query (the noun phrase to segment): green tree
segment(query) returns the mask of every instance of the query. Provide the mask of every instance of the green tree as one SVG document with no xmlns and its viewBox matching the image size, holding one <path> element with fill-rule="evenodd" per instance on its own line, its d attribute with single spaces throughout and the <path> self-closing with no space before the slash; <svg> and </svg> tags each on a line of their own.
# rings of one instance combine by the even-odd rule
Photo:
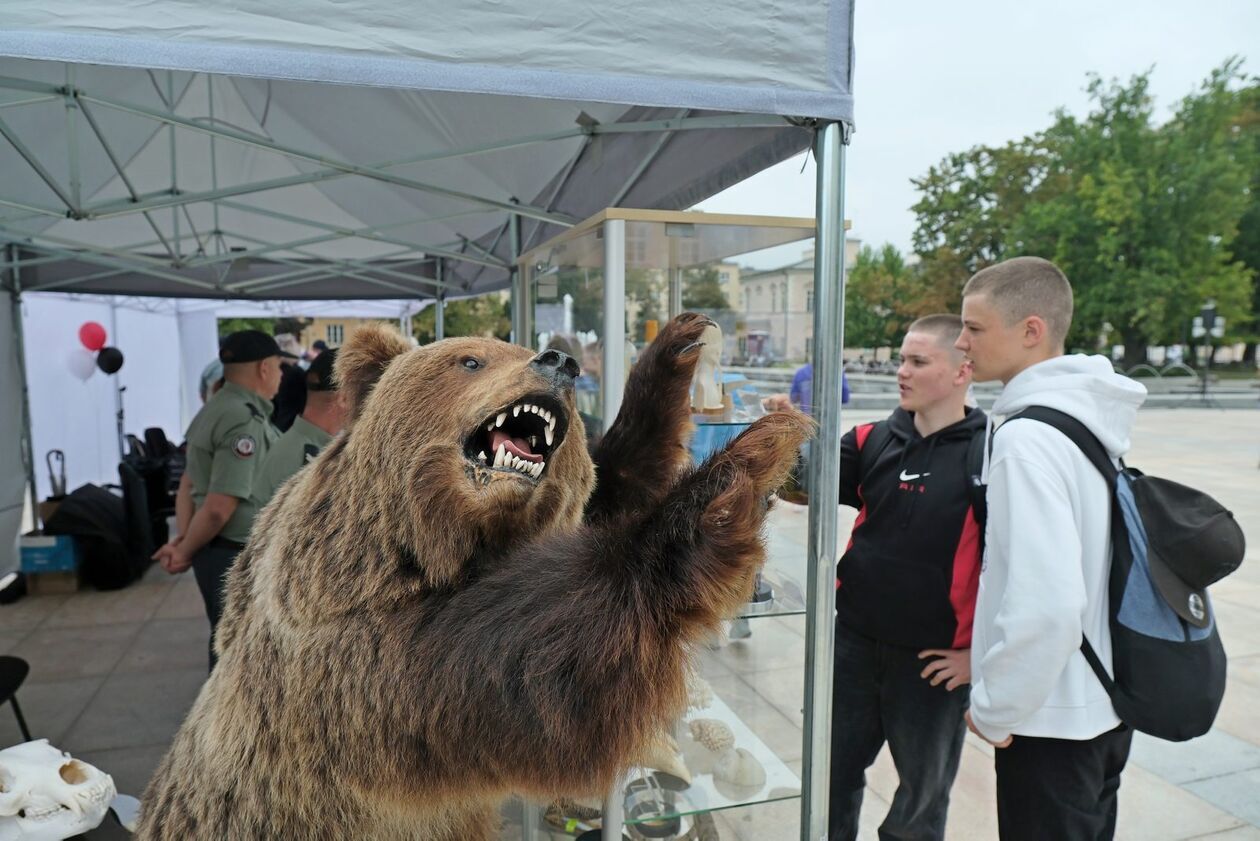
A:
<svg viewBox="0 0 1260 841">
<path fill-rule="evenodd" d="M 218 336 L 222 338 L 239 331 L 246 330 L 259 330 L 269 335 L 273 334 L 274 319 L 268 318 L 222 318 L 217 320 Z"/>
<path fill-rule="evenodd" d="M 444 319 L 445 337 L 470 336 L 497 338 L 507 341 L 510 336 L 511 325 L 510 316 L 510 302 L 500 300 L 498 292 L 486 295 L 449 301 L 445 304 Z M 412 318 L 412 331 L 418 342 L 425 344 L 436 340 L 435 326 L 436 308 L 430 305 Z"/>
<path fill-rule="evenodd" d="M 716 311 L 730 310 L 729 302 L 719 280 L 718 270 L 712 267 L 684 269 L 682 281 L 682 305 L 685 310 Z"/>
<path fill-rule="evenodd" d="M 845 311 L 845 344 L 851 347 L 876 347 L 896 345 L 904 335 L 910 323 L 922 315 L 944 311 L 957 311 L 957 286 L 951 282 L 940 283 L 938 276 L 926 272 L 919 266 L 911 266 L 895 246 L 887 243 L 878 249 L 863 245 L 848 276 Z"/>
<path fill-rule="evenodd" d="M 914 208 L 919 222 L 914 241 L 925 274 L 960 283 L 976 269 L 1011 256 L 1032 253 L 1056 261 L 1073 282 L 1077 310 L 1069 345 L 1094 349 L 1107 324 L 1126 348 L 1126 366 L 1143 361 L 1147 343 L 1181 341 L 1187 324 L 1204 299 L 1212 297 L 1231 326 L 1248 316 L 1253 292 L 1247 267 L 1230 252 L 1249 200 L 1256 145 L 1239 127 L 1244 113 L 1239 62 L 1231 60 L 1213 72 L 1199 90 L 1182 100 L 1172 118 L 1162 125 L 1155 123 L 1147 73 L 1134 76 L 1127 84 L 1091 79 L 1088 89 L 1094 108 L 1082 119 L 1060 110 L 1048 130 L 996 149 L 980 148 L 949 157 L 916 183 L 923 195 Z"/>
<path fill-rule="evenodd" d="M 1240 92 L 1241 110 L 1238 122 L 1240 129 L 1251 139 L 1253 162 L 1251 169 L 1250 202 L 1238 226 L 1239 231 L 1231 249 L 1234 258 L 1248 268 L 1252 274 L 1251 318 L 1238 325 L 1238 337 L 1247 344 L 1243 360 L 1253 365 L 1256 361 L 1257 344 L 1260 340 L 1260 165 L 1253 163 L 1260 160 L 1260 82 L 1253 77 L 1249 86 Z"/>
</svg>

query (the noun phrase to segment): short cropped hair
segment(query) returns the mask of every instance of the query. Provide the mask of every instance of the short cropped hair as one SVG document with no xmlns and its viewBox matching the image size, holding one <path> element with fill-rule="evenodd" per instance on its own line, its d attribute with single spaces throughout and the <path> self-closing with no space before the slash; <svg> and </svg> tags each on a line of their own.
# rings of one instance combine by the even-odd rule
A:
<svg viewBox="0 0 1260 841">
<path fill-rule="evenodd" d="M 970 278 L 963 289 L 963 296 L 984 294 L 1008 325 L 1025 318 L 1038 315 L 1047 325 L 1050 338 L 1058 345 L 1064 344 L 1072 319 L 1074 305 L 1072 288 L 1064 273 L 1053 262 L 1037 257 L 1025 256 L 1010 259 L 983 269 Z"/>
<path fill-rule="evenodd" d="M 960 316 L 946 313 L 938 313 L 920 317 L 908 326 L 907 332 L 921 332 L 933 335 L 942 346 L 952 349 L 962 330 L 962 320 Z"/>
</svg>

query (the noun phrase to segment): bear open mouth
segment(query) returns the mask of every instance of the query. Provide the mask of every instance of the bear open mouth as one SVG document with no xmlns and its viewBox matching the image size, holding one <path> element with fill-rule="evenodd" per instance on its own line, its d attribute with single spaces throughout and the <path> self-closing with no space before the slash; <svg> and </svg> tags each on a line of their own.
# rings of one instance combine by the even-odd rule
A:
<svg viewBox="0 0 1260 841">
<path fill-rule="evenodd" d="M 465 456 L 474 463 L 485 468 L 506 470 L 537 481 L 545 471 L 548 459 L 563 440 L 568 427 L 567 410 L 554 398 L 544 393 L 525 397 L 491 415 L 481 422 L 465 443 Z"/>
</svg>

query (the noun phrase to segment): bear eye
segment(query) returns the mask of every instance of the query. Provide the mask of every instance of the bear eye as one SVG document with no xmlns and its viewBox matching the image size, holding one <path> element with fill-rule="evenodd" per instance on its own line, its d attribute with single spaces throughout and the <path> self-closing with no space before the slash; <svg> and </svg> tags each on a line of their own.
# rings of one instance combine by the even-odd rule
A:
<svg viewBox="0 0 1260 841">
<path fill-rule="evenodd" d="M 477 370 L 485 366 L 480 360 L 473 357 L 466 357 L 462 359 L 461 363 L 467 370 Z"/>
</svg>

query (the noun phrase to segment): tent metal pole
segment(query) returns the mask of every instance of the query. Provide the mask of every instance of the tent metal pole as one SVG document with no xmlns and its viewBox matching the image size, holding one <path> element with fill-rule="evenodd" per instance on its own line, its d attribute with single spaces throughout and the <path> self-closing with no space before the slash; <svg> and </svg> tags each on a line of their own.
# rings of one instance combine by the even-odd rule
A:
<svg viewBox="0 0 1260 841">
<path fill-rule="evenodd" d="M 76 113 L 78 103 L 70 92 L 74 90 L 74 80 L 75 66 L 69 62 L 65 64 L 66 93 L 63 97 L 66 119 L 67 141 L 67 149 L 70 195 L 74 206 L 82 206 L 80 167 Z"/>
<path fill-rule="evenodd" d="M 660 153 L 673 136 L 672 132 L 662 132 L 660 136 L 647 154 L 608 204 L 612 207 L 620 206 L 621 202 L 637 183 L 647 169 Z M 688 109 L 684 109 L 677 114 L 679 119 L 685 117 Z"/>
<path fill-rule="evenodd" d="M 522 271 L 518 261 L 521 255 L 521 238 L 520 217 L 514 214 L 508 219 L 509 248 L 513 264 L 509 270 L 511 279 L 511 292 L 510 305 L 513 327 L 511 341 L 516 344 L 533 349 L 533 314 L 530 302 L 531 297 L 528 285 L 528 273 Z"/>
<path fill-rule="evenodd" d="M 117 426 L 116 442 L 118 447 L 120 461 L 126 456 L 125 442 L 123 391 L 126 389 L 121 384 L 117 373 L 112 375 L 113 380 Z M 116 347 L 118 342 L 117 300 L 116 296 L 110 296 L 110 335 Z"/>
<path fill-rule="evenodd" d="M 335 170 L 416 190 L 510 211 L 525 216 L 568 226 L 575 224 L 577 220 L 527 205 L 517 204 L 451 189 L 401 176 L 368 166 L 359 165 L 276 143 L 261 137 L 232 129 L 211 126 L 162 111 L 79 92 L 81 98 L 121 112 L 142 116 L 170 124 L 173 132 L 175 126 L 188 130 L 223 138 L 267 151 L 310 162 Z M 177 192 L 173 185 L 171 193 Z"/>
<path fill-rule="evenodd" d="M 38 493 L 35 478 L 33 443 L 33 430 L 31 418 L 28 378 L 25 349 L 22 311 L 20 267 L 16 263 L 17 244 L 9 244 L 8 249 L 9 255 L 11 282 L 10 298 L 11 302 L 11 313 L 18 368 L 19 385 L 21 390 L 22 418 L 21 446 L 29 492 L 33 528 L 40 528 L 38 502 Z"/>
<path fill-rule="evenodd" d="M 67 259 L 78 260 L 114 268 L 120 268 L 160 278 L 184 285 L 213 290 L 218 289 L 214 284 L 192 278 L 183 277 L 166 270 L 139 262 L 141 258 L 136 255 L 122 254 L 115 256 L 112 250 L 99 250 L 72 251 L 65 248 L 52 247 L 26 239 L 26 247 L 52 254 L 61 254 Z M 61 238 L 53 238 L 40 234 L 33 237 L 57 241 Z M 13 237 L 13 233 L 0 228 L 0 234 L 7 234 Z M 33 235 L 17 235 L 27 237 Z"/>
<path fill-rule="evenodd" d="M 8 207 L 25 211 L 32 215 L 0 219 L 1 222 L 23 221 L 41 216 L 49 216 L 61 219 L 67 218 L 67 211 L 59 210 L 37 206 L 8 199 L 0 198 L 0 206 Z"/>
<path fill-rule="evenodd" d="M 56 180 L 42 165 L 7 123 L 0 119 L 0 133 L 27 163 L 36 174 L 66 206 L 69 213 L 73 218 L 83 218 L 83 213 L 72 198 Z"/>
<path fill-rule="evenodd" d="M 814 412 L 819 424 L 819 433 L 811 445 L 808 474 L 809 489 L 805 688 L 806 701 L 803 737 L 803 785 L 801 807 L 801 841 L 825 841 L 827 836 L 830 757 L 830 735 L 835 637 L 835 581 L 839 530 L 838 515 L 840 458 L 844 288 L 844 176 L 848 126 L 833 122 L 818 127 L 814 148 L 817 165 L 813 382 Z"/>
<path fill-rule="evenodd" d="M 170 192 L 178 196 L 177 169 L 177 142 L 175 134 L 175 127 L 172 123 L 169 132 L 170 164 L 171 178 Z M 181 254 L 179 250 L 180 230 L 178 207 L 172 207 L 172 219 L 173 233 L 176 243 L 175 260 L 177 264 L 181 262 Z M 174 94 L 173 73 L 168 70 L 166 74 L 167 88 L 167 101 L 173 110 L 176 106 Z"/>
<path fill-rule="evenodd" d="M 435 341 L 442 341 L 445 337 L 445 293 L 440 291 L 436 297 L 434 305 L 435 309 Z M 439 284 L 442 284 L 444 274 L 445 260 L 440 258 L 436 260 L 435 271 L 436 279 Z"/>
<path fill-rule="evenodd" d="M 126 173 L 125 168 L 106 139 L 99 125 L 89 109 L 84 104 L 78 106 L 88 124 L 121 180 L 133 199 L 139 200 L 139 196 L 133 183 Z M 144 217 L 176 265 L 180 262 L 177 252 L 160 229 L 149 212 L 143 212 Z"/>
<path fill-rule="evenodd" d="M 603 323 L 603 345 L 601 386 L 602 392 L 602 425 L 605 432 L 610 428 L 620 408 L 625 379 L 626 364 L 625 353 L 626 336 L 625 325 L 625 271 L 626 221 L 622 219 L 609 219 L 604 222 Z"/>
</svg>

